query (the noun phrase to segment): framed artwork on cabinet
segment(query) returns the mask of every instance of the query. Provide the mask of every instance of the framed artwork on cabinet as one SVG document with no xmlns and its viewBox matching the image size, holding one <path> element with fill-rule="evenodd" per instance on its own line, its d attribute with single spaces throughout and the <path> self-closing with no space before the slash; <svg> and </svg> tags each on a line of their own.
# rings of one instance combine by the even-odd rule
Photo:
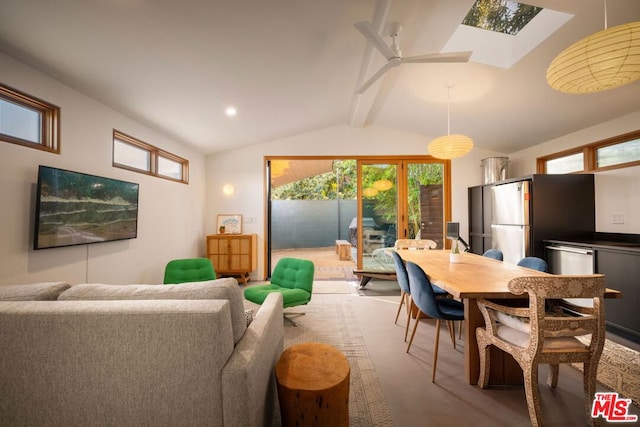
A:
<svg viewBox="0 0 640 427">
<path fill-rule="evenodd" d="M 217 229 L 219 234 L 242 234 L 242 215 L 238 214 L 217 214 Z"/>
</svg>

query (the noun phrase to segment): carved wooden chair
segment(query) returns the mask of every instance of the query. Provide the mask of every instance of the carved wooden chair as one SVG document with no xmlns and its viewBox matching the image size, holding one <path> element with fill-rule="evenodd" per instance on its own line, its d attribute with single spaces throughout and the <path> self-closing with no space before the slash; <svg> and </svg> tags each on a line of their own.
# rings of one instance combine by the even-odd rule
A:
<svg viewBox="0 0 640 427">
<path fill-rule="evenodd" d="M 605 338 L 604 296 L 605 286 L 604 274 L 575 276 L 523 277 L 512 279 L 508 284 L 510 292 L 517 295 L 528 294 L 529 307 L 518 307 L 503 305 L 494 301 L 478 300 L 478 305 L 485 321 L 486 328 L 477 328 L 476 333 L 480 355 L 480 375 L 478 383 L 481 388 L 488 387 L 490 360 L 490 345 L 494 345 L 513 356 L 523 370 L 525 390 L 531 423 L 534 427 L 542 425 L 537 386 L 539 364 L 550 364 L 548 384 L 552 388 L 556 388 L 560 363 L 584 363 L 583 379 L 587 420 L 595 426 L 599 420 L 591 418 L 591 405 L 595 394 L 597 366 L 603 349 Z M 589 344 L 584 344 L 575 337 L 590 334 L 591 338 Z M 580 305 L 575 304 L 574 298 L 582 299 Z M 588 298 L 593 304 L 584 304 L 584 298 Z M 499 301 L 508 304 L 509 300 Z"/>
<path fill-rule="evenodd" d="M 402 249 L 425 249 L 423 250 L 434 249 L 438 246 L 435 241 L 428 239 L 419 239 L 400 239 L 396 240 L 393 247 L 387 247 L 375 249 L 372 253 L 372 259 L 376 260 L 383 265 L 393 264 L 391 253 L 393 250 Z"/>
<path fill-rule="evenodd" d="M 437 247 L 437 243 L 435 241 L 428 239 L 397 239 L 394 245 L 395 249 L 434 249 Z"/>
</svg>

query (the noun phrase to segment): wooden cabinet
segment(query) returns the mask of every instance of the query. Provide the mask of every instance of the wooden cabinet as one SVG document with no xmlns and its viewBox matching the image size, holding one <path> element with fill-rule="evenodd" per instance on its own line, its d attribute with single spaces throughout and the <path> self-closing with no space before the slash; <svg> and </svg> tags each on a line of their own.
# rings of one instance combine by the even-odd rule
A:
<svg viewBox="0 0 640 427">
<path fill-rule="evenodd" d="M 241 282 L 246 283 L 249 279 L 249 274 L 257 268 L 257 234 L 218 234 L 216 235 L 208 235 L 206 243 L 206 255 L 212 262 L 218 276 L 239 276 Z"/>
</svg>

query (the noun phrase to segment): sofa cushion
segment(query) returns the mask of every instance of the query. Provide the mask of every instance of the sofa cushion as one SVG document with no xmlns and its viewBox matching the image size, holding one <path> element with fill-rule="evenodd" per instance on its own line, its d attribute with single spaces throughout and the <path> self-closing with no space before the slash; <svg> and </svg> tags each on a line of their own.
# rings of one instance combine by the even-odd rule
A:
<svg viewBox="0 0 640 427">
<path fill-rule="evenodd" d="M 221 372 L 234 351 L 229 301 L 209 300 L 56 301 L 0 302 L 0 426 L 115 426 L 119 427 L 160 426 L 223 426 L 223 390 L 221 384 Z"/>
<path fill-rule="evenodd" d="M 531 333 L 531 327 L 529 318 L 515 316 L 496 310 L 496 320 L 500 323 L 510 328 L 528 335 Z M 574 329 L 570 330 L 559 330 L 555 331 L 551 330 L 545 330 L 544 333 L 545 338 L 566 337 L 571 337 L 589 334 L 592 331 L 584 329 Z M 555 316 L 566 317 L 567 315 L 561 312 L 555 313 L 547 313 L 547 316 Z"/>
<path fill-rule="evenodd" d="M 136 300 L 159 299 L 186 300 L 221 299 L 229 300 L 230 304 L 234 343 L 238 342 L 244 335 L 247 325 L 244 309 L 242 292 L 236 279 L 230 277 L 202 282 L 193 282 L 171 285 L 132 284 L 124 285 L 96 284 L 83 284 L 75 285 L 61 294 L 59 300 Z"/>
<path fill-rule="evenodd" d="M 49 300 L 56 300 L 61 293 L 70 288 L 69 284 L 65 282 L 44 282 L 40 283 L 15 285 L 0 285 L 0 301 L 26 301 Z"/>
</svg>

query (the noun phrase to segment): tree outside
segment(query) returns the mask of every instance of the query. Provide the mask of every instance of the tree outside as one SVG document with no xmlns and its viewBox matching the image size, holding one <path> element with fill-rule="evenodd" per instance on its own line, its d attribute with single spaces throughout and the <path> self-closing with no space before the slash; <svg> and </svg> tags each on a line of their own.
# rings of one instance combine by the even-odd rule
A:
<svg viewBox="0 0 640 427">
<path fill-rule="evenodd" d="M 333 165 L 333 171 L 286 184 L 273 189 L 271 194 L 272 200 L 316 200 L 357 199 L 357 160 L 334 160 Z M 366 202 L 375 207 L 376 216 L 383 218 L 387 223 L 396 223 L 397 187 L 396 168 L 385 165 L 376 165 L 366 168 L 362 178 L 363 197 Z M 408 169 L 408 186 L 409 226 L 414 232 L 420 229 L 420 185 L 443 184 L 443 164 L 439 163 L 410 163 Z M 392 187 L 382 190 L 369 190 L 377 188 L 375 183 L 391 181 Z"/>
<path fill-rule="evenodd" d="M 510 0 L 477 0 L 461 24 L 492 31 L 499 32 L 511 35 L 515 35 L 540 12 L 542 8 L 529 5 Z"/>
</svg>

